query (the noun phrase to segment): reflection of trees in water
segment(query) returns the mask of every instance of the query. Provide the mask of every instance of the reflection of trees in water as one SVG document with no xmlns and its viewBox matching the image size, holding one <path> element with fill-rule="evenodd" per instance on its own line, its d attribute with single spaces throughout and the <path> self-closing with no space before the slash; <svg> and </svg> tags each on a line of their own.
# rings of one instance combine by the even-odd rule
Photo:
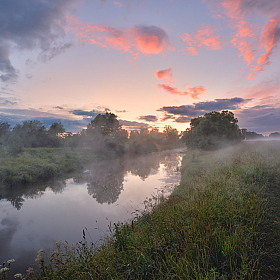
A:
<svg viewBox="0 0 280 280">
<path fill-rule="evenodd" d="M 101 161 L 97 162 L 88 169 L 81 174 L 73 178 L 74 182 L 79 183 L 87 183 L 87 187 L 89 195 L 96 199 L 97 203 L 106 203 L 110 204 L 116 202 L 120 194 L 123 189 L 123 184 L 124 178 L 126 171 L 125 165 L 122 159 L 115 160 L 111 160 Z"/>
<path fill-rule="evenodd" d="M 24 200 L 25 201 L 22 196 L 22 195 L 20 196 L 14 196 L 7 198 L 7 201 L 10 201 L 13 206 L 18 210 L 20 210 L 22 208 L 23 204 Z"/>
<path fill-rule="evenodd" d="M 167 174 L 171 174 L 175 171 L 179 171 L 178 166 L 179 166 L 182 159 L 182 158 L 179 154 L 171 153 L 167 153 L 165 156 L 165 160 L 162 162 L 164 167 L 165 167 Z"/>
<path fill-rule="evenodd" d="M 127 172 L 130 172 L 134 175 L 139 176 L 143 181 L 151 174 L 152 170 L 158 171 L 162 157 L 159 153 L 156 153 L 151 155 L 145 156 L 141 156 L 134 158 L 122 158 L 115 160 L 107 160 L 98 162 L 93 165 L 83 173 L 73 178 L 74 182 L 79 183 L 87 183 L 88 189 L 88 193 L 99 203 L 106 203 L 110 204 L 116 202 L 120 194 L 123 189 L 123 185 L 124 177 Z"/>
<path fill-rule="evenodd" d="M 33 184 L 15 187 L 6 187 L 1 189 L 0 197 L 0 201 L 1 199 L 5 199 L 11 203 L 17 210 L 20 210 L 23 206 L 25 199 L 26 198 L 30 198 L 35 199 L 41 197 L 45 192 L 46 188 L 50 188 L 54 193 L 61 193 L 66 186 L 66 181 L 64 180 L 57 180 L 50 183 L 46 184 L 35 185 Z"/>
<path fill-rule="evenodd" d="M 85 183 L 87 184 L 88 192 L 98 203 L 106 203 L 110 204 L 116 202 L 123 188 L 123 183 L 126 172 L 131 172 L 132 175 L 139 176 L 143 181 L 148 178 L 151 174 L 155 173 L 159 170 L 160 164 L 163 164 L 167 176 L 174 174 L 174 170 L 179 172 L 178 166 L 181 160 L 181 156 L 177 153 L 165 151 L 166 152 L 154 153 L 149 155 L 132 158 L 121 158 L 113 160 L 108 160 L 96 162 L 84 173 L 77 175 L 73 178 L 74 182 L 80 184 Z M 25 198 L 38 198 L 45 194 L 46 188 L 50 188 L 55 193 L 62 193 L 66 186 L 66 180 L 62 179 L 38 185 L 27 185 L 16 188 L 4 188 L 0 189 L 0 199 L 5 199 L 11 202 L 14 207 L 18 210 L 22 208 Z"/>
<path fill-rule="evenodd" d="M 140 177 L 143 181 L 148 178 L 152 171 L 153 170 L 157 171 L 159 169 L 161 157 L 159 153 L 157 153 L 147 156 L 140 156 L 133 159 L 129 159 L 126 163 L 128 169 L 127 170 L 131 172 L 131 174 L 135 175 Z"/>
<path fill-rule="evenodd" d="M 123 188 L 124 177 L 127 172 L 140 177 L 143 181 L 153 173 L 158 171 L 160 164 L 164 164 L 166 169 L 171 168 L 170 175 L 177 166 L 179 161 L 179 157 L 171 153 L 166 152 L 162 153 L 156 153 L 144 156 L 141 156 L 133 158 L 122 158 L 115 160 L 106 160 L 97 162 L 82 173 L 73 178 L 74 182 L 79 184 L 86 183 L 88 188 L 88 193 L 99 203 L 106 203 L 110 204 L 116 202 Z"/>
</svg>

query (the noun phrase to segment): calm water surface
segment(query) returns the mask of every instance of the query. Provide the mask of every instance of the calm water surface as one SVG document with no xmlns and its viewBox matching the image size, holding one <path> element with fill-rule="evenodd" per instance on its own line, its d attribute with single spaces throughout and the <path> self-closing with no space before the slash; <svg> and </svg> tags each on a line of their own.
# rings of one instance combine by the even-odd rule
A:
<svg viewBox="0 0 280 280">
<path fill-rule="evenodd" d="M 76 174 L 71 178 L 64 180 L 59 180 L 43 185 L 23 187 L 20 191 L 6 192 L 1 193 L 0 208 L 0 262 L 6 261 L 13 258 L 17 261 L 13 265 L 12 274 L 25 271 L 28 267 L 34 265 L 37 252 L 41 249 L 48 253 L 54 248 L 54 243 L 58 241 L 67 241 L 71 243 L 76 243 L 82 240 L 82 230 L 86 228 L 94 242 L 98 242 L 102 236 L 109 233 L 109 224 L 126 221 L 134 216 L 136 212 L 143 210 L 148 199 L 161 193 L 168 195 L 180 181 L 180 168 L 183 150 L 166 151 L 132 159 L 121 159 L 106 161 L 101 161 L 88 166 L 81 174 Z"/>
</svg>

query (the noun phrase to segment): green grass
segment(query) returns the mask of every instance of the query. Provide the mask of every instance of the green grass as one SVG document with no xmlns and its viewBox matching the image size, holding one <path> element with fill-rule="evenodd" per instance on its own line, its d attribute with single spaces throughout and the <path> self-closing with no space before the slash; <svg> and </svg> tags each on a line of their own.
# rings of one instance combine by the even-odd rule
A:
<svg viewBox="0 0 280 280">
<path fill-rule="evenodd" d="M 56 176 L 73 172 L 78 169 L 82 168 L 87 163 L 91 161 L 103 158 L 92 153 L 91 149 L 81 148 L 32 148 L 28 149 L 24 149 L 23 152 L 16 157 L 10 157 L 0 158 L 0 186 L 13 186 L 22 184 L 48 180 Z"/>
<path fill-rule="evenodd" d="M 189 151 L 182 161 L 182 182 L 174 191 L 168 199 L 160 198 L 154 199 L 154 203 L 132 221 L 122 224 L 115 224 L 113 236 L 104 239 L 103 245 L 97 248 L 83 236 L 83 241 L 74 246 L 64 243 L 57 244 L 57 249 L 52 254 L 47 265 L 41 252 L 38 257 L 40 275 L 30 274 L 28 278 L 41 279 L 279 279 L 280 275 L 280 243 L 280 197 L 279 193 L 280 169 L 280 145 L 276 143 L 262 143 L 256 144 L 244 143 L 236 147 L 213 152 Z"/>
</svg>

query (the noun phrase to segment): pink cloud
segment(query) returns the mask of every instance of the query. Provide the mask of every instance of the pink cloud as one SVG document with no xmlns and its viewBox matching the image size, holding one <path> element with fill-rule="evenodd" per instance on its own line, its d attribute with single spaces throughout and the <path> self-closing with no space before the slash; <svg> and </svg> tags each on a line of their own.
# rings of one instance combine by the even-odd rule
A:
<svg viewBox="0 0 280 280">
<path fill-rule="evenodd" d="M 172 48 L 168 41 L 168 37 L 165 31 L 162 29 L 158 27 L 154 26 L 137 26 L 130 30 L 130 31 L 132 39 L 134 42 L 135 47 L 140 51 L 145 54 L 158 54 L 164 50 L 166 48 Z"/>
<path fill-rule="evenodd" d="M 202 94 L 205 94 L 206 92 L 206 88 L 202 86 L 197 87 L 189 88 L 188 87 L 188 91 L 192 98 L 195 99 L 199 99 L 198 96 Z"/>
<path fill-rule="evenodd" d="M 188 45 L 186 48 L 190 55 L 198 55 L 197 47 L 198 48 L 205 46 L 208 50 L 217 50 L 221 49 L 222 41 L 221 37 L 218 35 L 214 35 L 216 29 L 212 27 L 209 25 L 203 25 L 201 29 L 195 32 L 191 35 L 188 33 L 184 33 L 181 37 L 182 40 Z"/>
<path fill-rule="evenodd" d="M 265 71 L 264 67 L 270 64 L 270 58 L 278 42 L 280 30 L 279 26 L 280 16 L 279 18 L 280 9 L 279 0 L 269 0 L 271 1 L 263 0 L 203 0 L 208 3 L 214 2 L 220 11 L 225 15 L 231 29 L 233 30 L 231 43 L 238 51 L 238 56 L 243 57 L 244 62 L 248 65 L 254 65 L 250 68 L 253 72 L 249 75 L 248 79 L 253 79 L 260 72 Z M 249 22 L 248 17 L 250 15 L 255 15 L 265 17 L 272 17 L 262 28 Z M 264 49 L 264 53 L 260 55 L 260 50 Z"/>
<path fill-rule="evenodd" d="M 248 87 L 241 90 L 242 94 L 247 98 L 256 99 L 271 98 L 278 97 L 280 89 L 280 84 L 278 80 L 274 78 L 267 81 L 260 82 L 260 83 L 254 86 Z"/>
<path fill-rule="evenodd" d="M 164 84 L 159 84 L 158 83 L 157 88 L 162 90 L 170 94 L 184 96 L 190 95 L 189 96 L 194 99 L 199 99 L 198 96 L 198 95 L 203 94 L 206 92 L 206 88 L 201 86 L 198 87 L 188 88 L 188 91 L 180 91 L 178 88 L 174 87 Z"/>
<path fill-rule="evenodd" d="M 264 71 L 264 67 L 265 65 L 269 65 L 270 63 L 269 59 L 271 55 L 273 50 L 276 46 L 278 39 L 279 41 L 280 29 L 279 27 L 280 17 L 276 17 L 274 18 L 269 20 L 264 26 L 261 33 L 260 42 L 260 48 L 265 49 L 265 53 L 261 56 L 259 57 L 257 61 L 258 65 L 254 67 L 255 72 L 256 71 Z"/>
<path fill-rule="evenodd" d="M 221 6 L 225 15 L 229 18 L 229 25 L 234 31 L 231 42 L 233 46 L 237 48 L 239 52 L 239 57 L 243 57 L 244 62 L 248 65 L 251 64 L 255 57 L 254 41 L 256 38 L 256 31 L 257 27 L 255 25 L 251 24 L 244 18 L 244 14 L 241 8 L 242 0 L 226 0 L 221 2 Z"/>
<path fill-rule="evenodd" d="M 75 34 L 77 41 L 86 44 L 95 44 L 101 47 L 116 49 L 122 52 L 130 52 L 133 58 L 137 58 L 139 53 L 139 52 L 146 55 L 153 54 L 164 54 L 165 51 L 169 49 L 173 49 L 168 40 L 168 36 L 162 28 L 154 26 L 138 26 L 128 29 L 118 29 L 106 27 L 85 23 L 73 17 L 68 17 L 68 23 L 69 29 Z"/>
<path fill-rule="evenodd" d="M 168 79 L 168 82 L 171 83 L 172 77 L 172 69 L 170 68 L 168 69 L 162 70 L 158 70 L 154 73 L 155 77 L 159 80 Z"/>
<path fill-rule="evenodd" d="M 123 5 L 124 4 L 116 1 L 114 1 L 113 4 L 119 7 L 122 7 Z"/>
</svg>

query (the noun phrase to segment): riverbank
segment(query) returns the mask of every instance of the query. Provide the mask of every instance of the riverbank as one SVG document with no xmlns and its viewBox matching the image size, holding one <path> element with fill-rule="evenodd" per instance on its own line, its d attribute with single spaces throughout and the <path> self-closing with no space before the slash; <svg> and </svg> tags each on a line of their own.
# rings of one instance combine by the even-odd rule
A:
<svg viewBox="0 0 280 280">
<path fill-rule="evenodd" d="M 98 153 L 90 148 L 69 148 L 66 147 L 62 148 L 25 148 L 19 155 L 12 157 L 0 157 L 0 187 L 7 187 L 20 186 L 31 183 L 44 182 L 62 175 L 65 175 L 83 169 L 88 164 L 97 160 L 113 159 L 118 157 L 131 156 L 127 153 L 121 156 L 119 156 L 110 151 L 102 154 Z M 156 151 L 160 151 L 177 148 L 179 147 L 168 145 L 163 146 L 158 146 Z M 143 155 L 152 153 L 152 150 Z M 141 156 L 141 154 L 133 155 L 134 156 Z"/>
<path fill-rule="evenodd" d="M 45 181 L 60 175 L 70 173 L 82 168 L 88 162 L 99 159 L 106 159 L 106 158 L 93 154 L 90 149 L 84 148 L 30 148 L 28 149 L 24 149 L 23 152 L 16 157 L 10 157 L 0 158 L 0 186 L 12 186 L 19 185 L 41 181 Z"/>
<path fill-rule="evenodd" d="M 96 248 L 84 232 L 83 241 L 76 245 L 70 245 L 66 243 L 57 244 L 57 248 L 50 257 L 50 263 L 46 264 L 43 253 L 39 253 L 37 260 L 41 269 L 40 274 L 36 279 L 278 279 L 280 263 L 279 253 L 280 249 L 279 241 L 280 223 L 280 193 L 279 189 L 280 171 L 280 147 L 278 143 L 243 143 L 235 147 L 212 152 L 189 151 L 182 161 L 182 179 L 180 184 L 168 199 L 157 198 L 147 207 L 146 211 L 128 223 L 115 225 L 112 229 L 113 236 L 106 240 L 103 246 Z"/>
</svg>

